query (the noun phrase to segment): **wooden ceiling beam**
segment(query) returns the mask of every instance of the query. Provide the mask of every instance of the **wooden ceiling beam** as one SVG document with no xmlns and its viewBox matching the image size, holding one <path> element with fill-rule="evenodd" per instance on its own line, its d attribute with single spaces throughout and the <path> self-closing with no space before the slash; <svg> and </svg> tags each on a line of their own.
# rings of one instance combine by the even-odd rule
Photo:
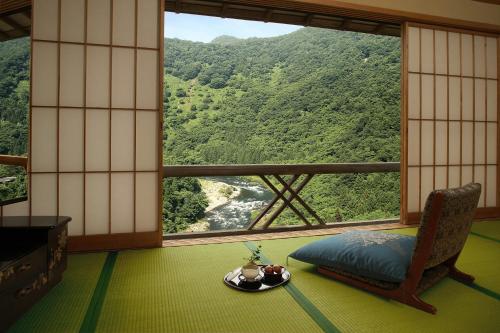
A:
<svg viewBox="0 0 500 333">
<path fill-rule="evenodd" d="M 30 33 L 30 29 L 29 27 L 25 27 L 14 21 L 12 18 L 8 17 L 0 17 L 0 21 L 1 21 L 10 26 L 13 27 L 14 30 L 18 30 L 22 31 L 26 33 Z"/>
<path fill-rule="evenodd" d="M 224 2 L 222 5 L 221 12 L 221 16 L 222 18 L 226 18 L 227 15 L 228 3 Z"/>
<path fill-rule="evenodd" d="M 264 22 L 267 22 L 265 23 L 272 21 L 272 17 L 274 13 L 275 12 L 271 9 L 268 9 L 266 12 Z"/>
<path fill-rule="evenodd" d="M 20 13 L 23 16 L 27 19 L 31 21 L 31 9 L 24 11 Z"/>
<path fill-rule="evenodd" d="M 349 29 L 349 27 L 352 21 L 352 20 L 347 18 L 345 19 L 344 19 L 340 26 L 337 28 L 340 30 L 345 30 Z"/>
<path fill-rule="evenodd" d="M 314 14 L 310 14 L 306 16 L 304 26 L 306 26 L 306 27 L 311 25 L 311 23 L 314 18 Z"/>
<path fill-rule="evenodd" d="M 378 24 L 371 32 L 371 33 L 376 34 L 380 33 L 386 26 L 385 24 Z"/>
<path fill-rule="evenodd" d="M 181 0 L 176 0 L 175 3 L 175 11 L 178 15 L 181 11 Z"/>
<path fill-rule="evenodd" d="M 0 39 L 6 40 L 10 38 L 9 35 L 8 35 L 4 32 L 0 31 Z"/>
</svg>

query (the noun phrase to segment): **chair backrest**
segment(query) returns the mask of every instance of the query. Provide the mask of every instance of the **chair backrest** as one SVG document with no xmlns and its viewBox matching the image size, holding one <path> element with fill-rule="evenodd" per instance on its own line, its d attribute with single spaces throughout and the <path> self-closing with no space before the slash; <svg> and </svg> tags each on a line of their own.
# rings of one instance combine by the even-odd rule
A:
<svg viewBox="0 0 500 333">
<path fill-rule="evenodd" d="M 427 199 L 417 235 L 417 239 L 415 253 L 423 246 L 426 233 L 429 228 L 431 217 L 432 204 L 437 192 L 441 192 L 443 196 L 442 208 L 437 221 L 437 230 L 430 255 L 424 267 L 426 269 L 439 265 L 459 253 L 462 249 L 469 233 L 478 203 L 481 192 L 481 184 L 471 183 L 462 187 L 443 190 L 436 190 L 430 193 Z"/>
</svg>

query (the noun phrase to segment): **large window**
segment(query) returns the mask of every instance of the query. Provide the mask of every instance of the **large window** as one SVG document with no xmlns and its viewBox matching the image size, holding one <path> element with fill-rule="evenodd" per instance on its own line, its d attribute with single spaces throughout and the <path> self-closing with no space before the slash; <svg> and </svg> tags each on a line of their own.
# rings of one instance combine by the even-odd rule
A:
<svg viewBox="0 0 500 333">
<path fill-rule="evenodd" d="M 26 156 L 28 144 L 28 120 L 29 98 L 29 71 L 30 41 L 28 37 L 27 37 L 0 42 L 0 155 Z M 26 196 L 26 172 L 22 167 L 16 166 L 0 165 L 0 201 L 4 201 Z"/>
<path fill-rule="evenodd" d="M 186 15 L 166 14 L 164 117 L 164 164 L 190 165 L 209 164 L 278 164 L 400 161 L 400 38 L 351 32 Z M 216 178 L 166 178 L 165 183 L 164 228 L 166 232 L 196 231 L 245 228 L 274 194 L 256 177 L 220 177 Z M 327 222 L 388 218 L 399 216 L 399 174 L 342 175 L 324 175 L 315 177 L 303 191 L 303 196 Z M 277 221 L 278 225 L 300 223 L 292 212 L 284 212 Z M 206 27 L 200 33 L 200 24 Z"/>
</svg>

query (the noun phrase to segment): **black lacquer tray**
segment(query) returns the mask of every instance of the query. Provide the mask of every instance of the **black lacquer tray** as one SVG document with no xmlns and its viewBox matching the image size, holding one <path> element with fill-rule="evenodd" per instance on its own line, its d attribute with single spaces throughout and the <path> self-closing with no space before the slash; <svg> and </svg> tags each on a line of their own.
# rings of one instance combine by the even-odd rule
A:
<svg viewBox="0 0 500 333">
<path fill-rule="evenodd" d="M 257 292 L 264 291 L 286 284 L 290 280 L 291 276 L 290 272 L 284 268 L 282 272 L 281 277 L 277 276 L 273 276 L 272 278 L 267 278 L 262 269 L 267 265 L 259 265 L 260 269 L 260 280 L 252 282 L 248 282 L 243 279 L 241 272 L 241 267 L 236 269 L 233 271 L 226 274 L 223 280 L 226 285 L 230 287 L 241 291 L 252 292 Z"/>
</svg>

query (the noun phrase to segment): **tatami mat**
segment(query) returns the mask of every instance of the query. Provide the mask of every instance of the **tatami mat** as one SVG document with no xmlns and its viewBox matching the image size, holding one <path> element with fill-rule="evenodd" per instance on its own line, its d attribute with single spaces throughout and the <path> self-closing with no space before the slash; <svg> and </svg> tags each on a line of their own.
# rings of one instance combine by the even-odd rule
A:
<svg viewBox="0 0 500 333">
<path fill-rule="evenodd" d="M 248 256 L 249 252 L 241 242 L 231 244 L 208 245 L 149 250 L 120 252 L 114 270 L 97 328 L 97 332 L 170 332 L 174 333 L 193 332 L 322 332 L 315 322 L 296 304 L 288 293 L 282 288 L 263 293 L 245 293 L 236 291 L 225 286 L 222 281 L 224 275 L 242 263 L 244 256 Z"/>
<path fill-rule="evenodd" d="M 17 332 L 22 333 L 34 332 L 39 333 L 45 332 L 47 333 L 66 332 L 78 332 L 93 294 L 94 289 L 99 277 L 106 257 L 106 253 L 96 253 L 94 254 L 84 254 L 72 255 L 68 257 L 68 267 L 64 274 L 63 281 L 56 286 L 25 315 L 13 325 L 9 331 L 11 333 Z"/>
<path fill-rule="evenodd" d="M 478 222 L 473 224 L 472 229 L 471 231 L 475 234 L 481 236 L 492 238 L 500 242 L 500 221 L 481 221 L 483 222 Z"/>
<path fill-rule="evenodd" d="M 342 332 L 496 332 L 500 326 L 500 302 L 474 289 L 447 278 L 423 294 L 421 298 L 437 307 L 439 313 L 434 316 L 401 304 L 370 294 L 317 274 L 313 266 L 290 259 L 288 269 L 293 273 L 293 282 L 333 323 Z M 476 276 L 478 283 L 485 287 L 496 287 L 498 283 L 498 269 L 492 267 L 493 260 L 500 257 L 500 248 L 497 243 L 470 236 L 458 265 L 462 269 Z M 313 240 L 309 238 L 297 238 L 288 240 L 261 241 L 265 254 L 276 262 L 284 262 L 287 254 Z M 415 234 L 416 229 L 405 229 L 401 231 L 406 234 Z"/>
<path fill-rule="evenodd" d="M 62 282 L 56 287 L 11 328 L 10 332 L 85 332 L 89 328 L 98 332 L 167 332 L 171 333 L 198 332 L 206 333 L 217 332 L 370 332 L 497 332 L 500 325 L 500 302 L 496 296 L 500 291 L 500 243 L 474 234 L 478 233 L 493 237 L 499 235 L 500 221 L 475 223 L 458 263 L 460 269 L 475 276 L 477 285 L 485 290 L 474 289 L 447 278 L 422 295 L 423 299 L 437 307 L 438 315 L 432 315 L 348 286 L 317 274 L 313 266 L 290 259 L 288 267 L 292 274 L 292 292 L 279 288 L 263 293 L 245 293 L 232 290 L 223 284 L 222 279 L 225 274 L 244 262 L 243 257 L 249 256 L 248 243 L 231 243 L 211 245 L 199 245 L 146 250 L 124 251 L 115 254 L 101 253 L 69 256 L 69 265 Z M 274 262 L 285 265 L 286 256 L 298 247 L 325 236 L 316 236 L 251 242 L 262 245 L 265 256 Z M 415 235 L 416 228 L 386 231 Z M 327 325 L 319 325 L 317 318 L 324 318 Z M 493 296 L 484 291 L 493 290 Z"/>
</svg>

